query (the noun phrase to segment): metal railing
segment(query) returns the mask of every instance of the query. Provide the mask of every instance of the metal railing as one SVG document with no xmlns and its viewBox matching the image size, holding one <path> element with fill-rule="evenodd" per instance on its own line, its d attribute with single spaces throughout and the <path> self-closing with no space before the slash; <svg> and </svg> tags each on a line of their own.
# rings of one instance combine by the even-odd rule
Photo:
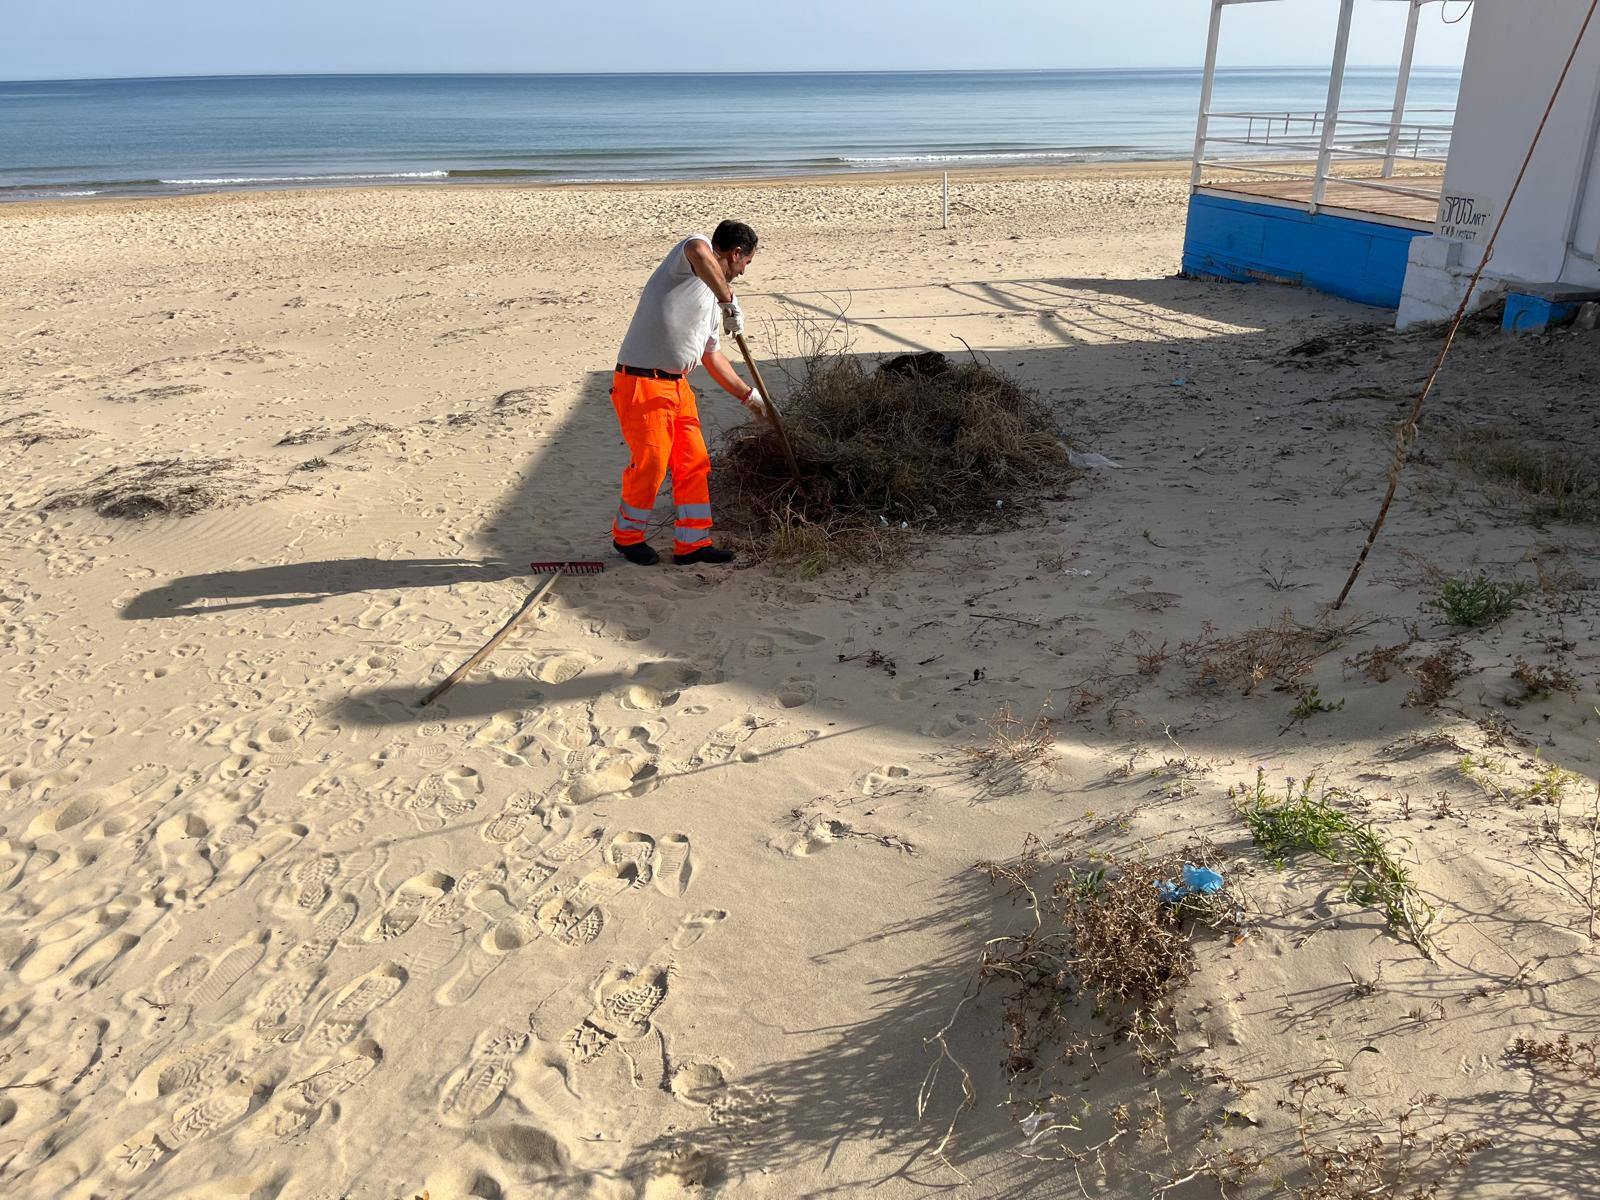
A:
<svg viewBox="0 0 1600 1200">
<path fill-rule="evenodd" d="M 1397 162 L 1444 164 L 1448 158 L 1455 111 L 1450 108 L 1409 109 L 1405 119 L 1396 119 L 1390 109 L 1342 110 L 1329 119 L 1326 111 L 1205 111 L 1195 165 L 1197 179 L 1202 169 L 1311 181 L 1315 198 L 1308 205 L 1313 211 L 1329 181 L 1425 199 L 1437 199 L 1437 188 L 1409 186 L 1393 179 Z M 1364 162 L 1381 163 L 1377 179 L 1335 170 L 1336 165 Z M 1299 170 L 1292 159 L 1297 155 L 1313 161 Z"/>
<path fill-rule="evenodd" d="M 1416 161 L 1442 161 L 1448 150 L 1453 114 L 1452 110 L 1408 110 L 1433 113 L 1451 112 L 1451 121 L 1435 123 L 1406 121 L 1407 99 L 1422 8 L 1444 0 L 1406 0 L 1407 18 L 1392 107 L 1382 110 L 1343 110 L 1341 103 L 1356 0 L 1340 0 L 1325 106 L 1317 113 L 1229 113 L 1211 110 L 1223 13 L 1228 7 L 1261 2 L 1257 0 L 1212 0 L 1191 177 L 1193 186 L 1201 187 L 1205 167 L 1311 181 L 1311 195 L 1304 207 L 1313 214 L 1321 207 L 1330 181 L 1436 200 L 1436 190 L 1391 183 L 1396 160 L 1408 136 Z M 1286 151 L 1316 155 L 1312 172 L 1288 170 L 1292 163 L 1273 168 L 1255 165 L 1264 155 Z M 1334 171 L 1334 165 L 1377 159 L 1383 163 L 1378 180 Z M 1225 138 L 1211 133 L 1210 120 L 1245 120 L 1243 137 Z M 1212 143 L 1247 147 L 1252 153 L 1230 159 L 1211 156 L 1207 147 Z M 1308 117 L 1312 130 L 1302 134 L 1294 128 L 1296 116 Z M 1279 140 L 1273 132 L 1279 119 L 1284 119 L 1285 135 Z M 1255 122 L 1263 121 L 1263 134 L 1257 138 Z M 1381 129 L 1383 153 L 1375 151 Z M 1381 115 L 1385 120 L 1360 120 Z"/>
</svg>

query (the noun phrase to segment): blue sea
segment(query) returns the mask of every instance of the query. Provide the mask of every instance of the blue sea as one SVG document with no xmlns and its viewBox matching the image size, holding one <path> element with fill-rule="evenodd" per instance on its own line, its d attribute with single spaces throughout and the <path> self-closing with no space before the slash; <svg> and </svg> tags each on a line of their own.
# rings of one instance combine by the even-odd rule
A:
<svg viewBox="0 0 1600 1200">
<path fill-rule="evenodd" d="M 741 74 L 265 76 L 53 81 L 0 83 L 0 200 L 383 184 L 708 180 L 762 176 L 1187 158 L 1191 152 L 1201 73 L 1187 70 L 1061 70 L 1053 71 Z M 1325 104 L 1326 72 L 1311 68 L 1219 71 L 1213 109 L 1315 111 Z M 1387 109 L 1393 97 L 1393 71 L 1352 70 L 1346 78 L 1343 108 Z M 1414 108 L 1454 106 L 1459 72 L 1417 70 L 1408 102 Z"/>
</svg>

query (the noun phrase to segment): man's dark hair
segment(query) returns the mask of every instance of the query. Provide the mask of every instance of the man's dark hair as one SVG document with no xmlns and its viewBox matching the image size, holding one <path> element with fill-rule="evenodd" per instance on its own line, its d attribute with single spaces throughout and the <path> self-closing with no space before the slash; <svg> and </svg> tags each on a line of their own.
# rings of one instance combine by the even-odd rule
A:
<svg viewBox="0 0 1600 1200">
<path fill-rule="evenodd" d="M 748 225 L 742 222 L 724 219 L 716 228 L 711 238 L 713 249 L 720 251 L 739 251 L 751 255 L 756 251 L 758 239 L 754 230 Z"/>
</svg>

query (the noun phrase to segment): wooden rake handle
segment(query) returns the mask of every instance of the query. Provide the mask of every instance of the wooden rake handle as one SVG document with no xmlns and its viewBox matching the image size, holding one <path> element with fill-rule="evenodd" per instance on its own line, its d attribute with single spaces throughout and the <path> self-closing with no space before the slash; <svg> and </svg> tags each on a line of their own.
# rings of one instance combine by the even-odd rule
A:
<svg viewBox="0 0 1600 1200">
<path fill-rule="evenodd" d="M 513 615 L 470 659 L 455 670 L 440 684 L 424 696 L 418 703 L 419 708 L 428 706 L 436 701 L 489 655 L 509 634 L 517 623 L 545 597 L 565 570 L 559 567 L 552 576 L 535 592 L 530 595 Z"/>
<path fill-rule="evenodd" d="M 740 333 L 734 336 L 743 356 L 746 365 L 755 381 L 755 385 L 763 400 L 768 418 L 777 435 L 793 480 L 797 485 L 802 482 L 801 473 L 779 411 L 774 403 L 751 353 L 744 334 Z"/>
</svg>

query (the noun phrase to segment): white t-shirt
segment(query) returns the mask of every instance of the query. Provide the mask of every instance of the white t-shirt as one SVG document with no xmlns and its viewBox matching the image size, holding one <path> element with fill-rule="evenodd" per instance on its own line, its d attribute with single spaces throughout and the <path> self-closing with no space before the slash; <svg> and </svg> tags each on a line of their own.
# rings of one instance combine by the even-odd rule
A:
<svg viewBox="0 0 1600 1200">
<path fill-rule="evenodd" d="M 691 241 L 711 242 L 705 235 L 693 235 L 676 245 L 648 279 L 618 354 L 618 360 L 622 365 L 687 373 L 697 365 L 705 354 L 720 349 L 719 308 L 714 293 L 692 270 L 685 250 Z"/>
</svg>

